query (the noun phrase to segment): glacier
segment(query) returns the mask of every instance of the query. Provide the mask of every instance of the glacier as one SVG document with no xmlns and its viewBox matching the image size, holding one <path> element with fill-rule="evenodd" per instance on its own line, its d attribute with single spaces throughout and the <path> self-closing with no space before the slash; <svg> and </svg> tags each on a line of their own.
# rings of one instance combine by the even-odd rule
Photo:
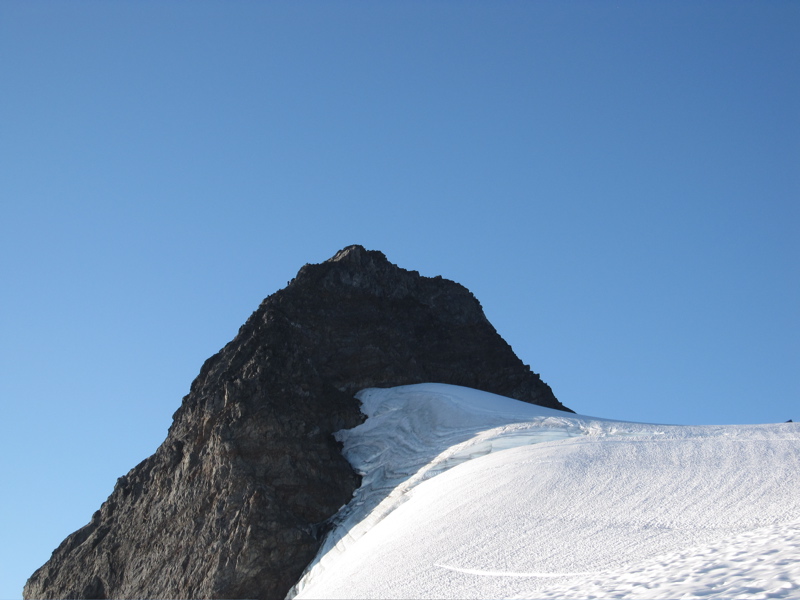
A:
<svg viewBox="0 0 800 600">
<path fill-rule="evenodd" d="M 288 596 L 299 598 L 680 598 L 797 598 L 800 591 L 800 424 L 681 426 L 622 422 L 562 412 L 467 388 L 433 383 L 360 391 L 364 424 L 337 433 L 346 458 L 363 479 L 352 500 L 333 517 L 321 550 Z"/>
</svg>

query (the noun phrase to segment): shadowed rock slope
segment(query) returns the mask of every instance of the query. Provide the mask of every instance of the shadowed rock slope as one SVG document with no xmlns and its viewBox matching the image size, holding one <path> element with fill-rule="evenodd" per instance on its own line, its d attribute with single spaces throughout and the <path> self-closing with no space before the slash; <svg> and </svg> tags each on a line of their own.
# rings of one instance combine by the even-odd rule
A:
<svg viewBox="0 0 800 600">
<path fill-rule="evenodd" d="M 33 574 L 24 588 L 24 598 L 283 598 L 315 555 L 329 519 L 352 495 L 360 480 L 343 457 L 331 433 L 363 421 L 354 393 L 363 388 L 430 382 L 459 384 L 566 411 L 546 384 L 516 357 L 485 317 L 478 301 L 461 285 L 440 277 L 428 278 L 392 265 L 382 253 L 351 245 L 324 263 L 304 266 L 289 285 L 266 299 L 229 344 L 206 362 L 174 416 L 167 438 L 155 453 L 118 480 L 114 490 L 86 526 L 66 538 L 47 563 Z"/>
</svg>

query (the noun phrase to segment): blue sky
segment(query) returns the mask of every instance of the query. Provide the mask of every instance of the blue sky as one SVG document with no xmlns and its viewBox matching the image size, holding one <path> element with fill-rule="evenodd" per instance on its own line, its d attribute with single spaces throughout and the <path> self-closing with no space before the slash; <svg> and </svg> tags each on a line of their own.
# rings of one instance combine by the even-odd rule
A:
<svg viewBox="0 0 800 600">
<path fill-rule="evenodd" d="M 2 475 L 0 597 L 19 597 L 24 582 L 66 535 L 85 524 L 123 473 L 156 450 L 202 362 L 226 344 L 263 298 L 284 286 L 304 263 L 322 261 L 352 242 L 380 250 L 402 267 L 459 281 L 477 296 L 496 329 L 568 406 L 581 413 L 626 420 L 686 424 L 776 422 L 800 418 L 800 36 L 800 6 L 795 2 L 74 2 L 0 3 L 0 275 L 0 404 Z"/>
</svg>

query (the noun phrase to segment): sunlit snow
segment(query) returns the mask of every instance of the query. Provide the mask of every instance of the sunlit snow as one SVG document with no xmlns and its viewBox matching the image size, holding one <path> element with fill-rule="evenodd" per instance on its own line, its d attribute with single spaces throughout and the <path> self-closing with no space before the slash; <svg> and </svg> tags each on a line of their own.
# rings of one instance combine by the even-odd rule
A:
<svg viewBox="0 0 800 600">
<path fill-rule="evenodd" d="M 735 598 L 798 598 L 800 590 L 800 424 L 729 426 L 670 426 L 618 422 L 555 411 L 476 390 L 440 384 L 424 384 L 388 389 L 368 389 L 359 394 L 367 420 L 356 428 L 338 433 L 346 457 L 363 476 L 362 486 L 334 518 L 334 526 L 318 556 L 292 593 L 301 598 Z"/>
</svg>

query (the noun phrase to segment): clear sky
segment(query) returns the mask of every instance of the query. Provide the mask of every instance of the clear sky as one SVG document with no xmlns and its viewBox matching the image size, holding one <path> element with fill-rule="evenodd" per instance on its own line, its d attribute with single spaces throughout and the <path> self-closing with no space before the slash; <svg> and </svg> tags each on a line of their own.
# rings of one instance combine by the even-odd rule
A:
<svg viewBox="0 0 800 600">
<path fill-rule="evenodd" d="M 459 281 L 475 294 L 498 331 L 569 407 L 581 413 L 623 420 L 686 424 L 777 422 L 800 418 L 800 8 L 798 2 L 415 2 L 1 2 L 0 7 L 0 421 L 4 427 L 0 449 L 0 598 L 19 597 L 23 583 L 67 534 L 87 523 L 120 476 L 156 450 L 202 362 L 226 344 L 263 298 L 284 286 L 304 263 L 323 261 L 348 244 L 360 243 L 406 268 Z"/>
</svg>

